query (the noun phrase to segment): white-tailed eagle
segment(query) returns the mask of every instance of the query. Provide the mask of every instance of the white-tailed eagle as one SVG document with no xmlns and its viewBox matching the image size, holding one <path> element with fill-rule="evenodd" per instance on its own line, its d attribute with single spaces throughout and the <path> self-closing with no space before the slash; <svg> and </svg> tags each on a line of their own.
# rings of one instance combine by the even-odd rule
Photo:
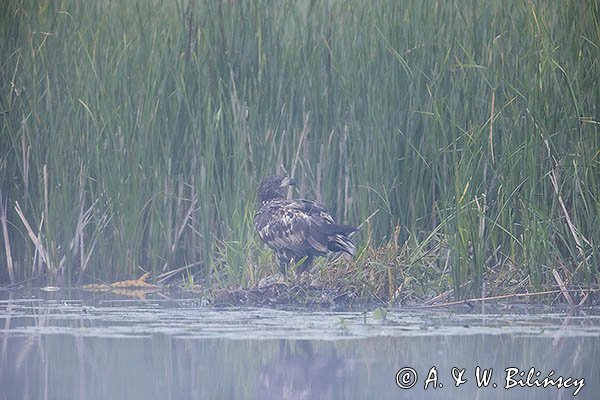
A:
<svg viewBox="0 0 600 400">
<path fill-rule="evenodd" d="M 262 241 L 276 253 L 280 271 L 284 276 L 290 263 L 297 265 L 296 274 L 300 276 L 301 272 L 309 271 L 314 257 L 333 254 L 335 258 L 344 257 L 350 259 L 354 256 L 356 248 L 347 235 L 358 230 L 355 227 L 336 223 L 327 209 L 322 205 L 306 199 L 286 199 L 287 187 L 296 184 L 291 177 L 269 176 L 263 180 L 258 189 L 257 195 L 259 203 L 259 208 L 254 217 L 254 225 Z"/>
</svg>

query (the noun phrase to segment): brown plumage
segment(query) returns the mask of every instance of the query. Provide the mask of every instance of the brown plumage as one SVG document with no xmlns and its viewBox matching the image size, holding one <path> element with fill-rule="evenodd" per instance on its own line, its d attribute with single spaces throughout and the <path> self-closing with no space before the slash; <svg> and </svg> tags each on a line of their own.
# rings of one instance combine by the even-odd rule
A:
<svg viewBox="0 0 600 400">
<path fill-rule="evenodd" d="M 309 200 L 301 199 L 287 200 L 285 194 L 289 185 L 295 185 L 293 178 L 278 176 L 269 176 L 264 179 L 259 187 L 257 195 L 260 204 L 259 209 L 254 217 L 254 225 L 262 241 L 274 251 L 277 257 L 281 273 L 285 274 L 290 263 L 299 264 L 296 271 L 298 275 L 305 271 L 309 271 L 314 257 L 333 254 L 335 258 L 342 257 L 351 258 L 355 253 L 355 247 L 347 235 L 357 230 L 354 226 L 337 224 L 324 206 Z"/>
</svg>

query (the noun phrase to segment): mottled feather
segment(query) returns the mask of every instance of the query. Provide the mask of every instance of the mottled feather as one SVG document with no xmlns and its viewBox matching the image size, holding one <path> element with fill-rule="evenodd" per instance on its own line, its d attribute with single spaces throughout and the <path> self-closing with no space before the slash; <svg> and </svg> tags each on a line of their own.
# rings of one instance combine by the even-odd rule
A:
<svg viewBox="0 0 600 400">
<path fill-rule="evenodd" d="M 309 200 L 301 199 L 286 200 L 284 194 L 289 186 L 295 183 L 291 178 L 275 176 L 271 176 L 264 179 L 258 191 L 260 207 L 255 215 L 254 223 L 259 236 L 264 243 L 275 251 L 281 272 L 284 273 L 290 264 L 302 262 L 298 267 L 298 273 L 309 270 L 314 257 L 333 254 L 335 258 L 342 256 L 349 258 L 355 255 L 355 247 L 347 235 L 357 230 L 354 226 L 337 224 L 329 212 L 324 206 Z"/>
</svg>

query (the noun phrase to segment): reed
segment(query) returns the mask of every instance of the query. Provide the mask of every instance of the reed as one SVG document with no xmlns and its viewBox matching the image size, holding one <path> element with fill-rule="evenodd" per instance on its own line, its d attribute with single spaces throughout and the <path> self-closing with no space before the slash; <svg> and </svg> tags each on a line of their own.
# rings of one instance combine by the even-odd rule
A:
<svg viewBox="0 0 600 400">
<path fill-rule="evenodd" d="M 570 285 L 595 286 L 600 278 L 600 137 L 599 133 L 600 75 L 600 8 L 596 1 L 534 2 L 410 1 L 282 1 L 102 2 L 10 0 L 0 4 L 0 190 L 4 246 L 0 246 L 0 282 L 19 282 L 33 278 L 67 284 L 98 280 L 113 281 L 151 271 L 155 276 L 185 267 L 206 285 L 251 285 L 276 269 L 253 231 L 254 194 L 260 177 L 285 167 L 299 182 L 299 194 L 324 201 L 341 221 L 358 224 L 379 209 L 357 238 L 363 254 L 356 262 L 356 277 L 371 265 L 384 265 L 386 294 L 406 278 L 406 267 L 415 273 L 410 281 L 454 291 L 455 297 L 477 296 L 512 285 L 539 289 L 554 284 L 553 269 Z M 423 254 L 436 254 L 438 259 L 424 261 Z"/>
</svg>

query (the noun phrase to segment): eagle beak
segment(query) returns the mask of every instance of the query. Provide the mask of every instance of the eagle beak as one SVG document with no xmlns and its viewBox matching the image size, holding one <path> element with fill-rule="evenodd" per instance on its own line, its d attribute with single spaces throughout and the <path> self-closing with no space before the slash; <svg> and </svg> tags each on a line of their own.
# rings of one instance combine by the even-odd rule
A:
<svg viewBox="0 0 600 400">
<path fill-rule="evenodd" d="M 281 187 L 293 186 L 297 184 L 296 183 L 294 179 L 290 177 L 284 177 L 281 182 L 280 184 L 280 188 Z"/>
</svg>

